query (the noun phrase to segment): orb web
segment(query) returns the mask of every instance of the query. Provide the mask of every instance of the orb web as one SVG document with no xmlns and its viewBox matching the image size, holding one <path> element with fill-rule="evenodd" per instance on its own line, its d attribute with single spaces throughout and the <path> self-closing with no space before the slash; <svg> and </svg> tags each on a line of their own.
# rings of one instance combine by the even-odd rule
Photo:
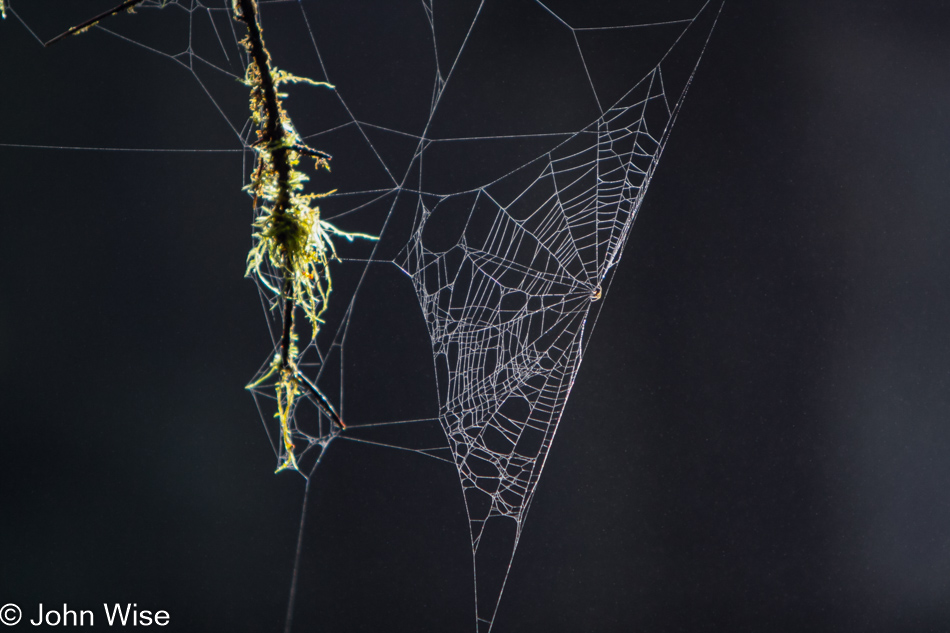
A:
<svg viewBox="0 0 950 633">
<path fill-rule="evenodd" d="M 459 480 L 470 527 L 477 631 L 491 630 L 529 509 L 590 336 L 635 219 L 718 15 L 719 4 L 688 2 L 660 7 L 632 7 L 631 3 L 511 2 L 418 0 L 377 5 L 260 0 L 262 21 L 277 67 L 337 86 L 333 92 L 293 86 L 286 104 L 305 142 L 334 156 L 334 169 L 354 164 L 321 207 L 326 218 L 344 230 L 378 236 L 378 241 L 339 242 L 331 299 L 316 337 L 301 336 L 300 369 L 347 423 L 341 430 L 312 392 L 305 393 L 293 411 L 291 426 L 303 477 L 310 478 L 335 440 L 389 446 L 443 461 Z M 248 119 L 246 90 L 239 83 L 249 62 L 228 1 L 144 0 L 135 16 L 119 15 L 96 26 L 90 36 L 116 37 L 167 59 L 195 80 L 235 141 L 230 150 L 252 155 L 253 128 Z M 373 421 L 348 414 L 363 387 L 348 376 L 347 354 L 354 345 L 353 321 L 361 311 L 386 309 L 381 299 L 364 296 L 368 278 L 380 267 L 391 270 L 390 280 L 414 294 L 428 335 L 435 379 L 430 414 Z M 270 391 L 251 389 L 279 465 L 285 457 Z M 282 307 L 258 285 L 274 348 L 261 365 L 258 378 L 267 372 L 281 337 Z M 7 12 L 43 41 L 34 8 L 7 1 Z"/>
</svg>

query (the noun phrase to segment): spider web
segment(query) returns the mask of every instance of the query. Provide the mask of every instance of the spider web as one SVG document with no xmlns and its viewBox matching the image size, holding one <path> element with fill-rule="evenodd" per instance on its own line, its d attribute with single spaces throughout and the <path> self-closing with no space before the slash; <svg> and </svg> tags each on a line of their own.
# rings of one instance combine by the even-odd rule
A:
<svg viewBox="0 0 950 633">
<path fill-rule="evenodd" d="M 322 204 L 324 217 L 345 230 L 378 235 L 379 242 L 339 242 L 332 297 L 318 336 L 303 343 L 300 368 L 341 414 L 347 429 L 334 425 L 312 394 L 301 399 L 293 413 L 293 429 L 303 476 L 310 477 L 335 439 L 407 450 L 452 464 L 460 480 L 470 531 L 474 571 L 476 631 L 491 629 L 536 488 L 587 344 L 638 211 L 716 19 L 719 5 L 693 2 L 644 8 L 618 3 L 547 1 L 442 3 L 430 0 L 375 5 L 264 0 L 260 2 L 267 43 L 278 67 L 337 87 L 332 91 L 308 87 L 289 87 L 288 111 L 306 142 L 337 157 L 333 165 L 360 165 L 332 184 L 339 190 Z M 179 64 L 196 80 L 250 164 L 254 131 L 248 119 L 246 89 L 238 83 L 248 62 L 227 0 L 144 1 L 137 18 L 121 15 L 94 28 Z M 364 297 L 378 273 L 393 287 L 411 289 L 426 323 L 434 372 L 431 406 L 419 406 L 420 415 L 379 421 L 360 415 L 361 384 L 350 377 L 348 353 L 358 348 L 360 312 L 380 309 L 382 300 Z M 270 392 L 255 388 L 253 394 L 279 464 L 283 449 Z M 266 289 L 260 292 L 275 351 L 280 339 L 282 316 Z M 8 3 L 8 12 L 42 41 L 18 2 Z M 258 376 L 270 368 L 269 356 Z"/>
</svg>

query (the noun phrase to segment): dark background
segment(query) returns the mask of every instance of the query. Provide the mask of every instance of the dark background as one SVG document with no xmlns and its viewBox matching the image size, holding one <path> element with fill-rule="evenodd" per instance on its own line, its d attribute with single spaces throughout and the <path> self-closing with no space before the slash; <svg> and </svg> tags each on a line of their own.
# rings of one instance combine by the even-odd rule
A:
<svg viewBox="0 0 950 633">
<path fill-rule="evenodd" d="M 950 270 L 945 253 L 950 239 L 950 8 L 942 2 L 727 2 L 654 179 L 574 387 L 532 508 L 493 631 L 950 631 Z M 126 602 L 170 611 L 175 631 L 280 631 L 294 557 L 303 481 L 291 474 L 271 475 L 275 461 L 250 398 L 242 388 L 270 349 L 256 292 L 243 277 L 249 201 L 239 190 L 243 155 L 78 151 L 0 147 L 3 224 L 0 287 L 0 603 L 17 602 L 31 618 L 37 604 L 94 609 L 101 624 L 101 602 Z M 316 475 L 309 500 L 295 631 L 472 631 L 471 552 L 455 471 L 416 455 L 337 442 Z M 235 147 L 234 139 L 195 82 L 167 59 L 96 33 L 45 51 L 14 18 L 0 25 L 0 143 L 89 147 Z M 380 298 L 385 323 L 370 330 L 364 352 L 386 360 L 387 372 L 406 375 L 400 355 L 428 343 L 411 295 Z M 46 39 L 88 12 L 51 1 L 28 23 Z M 413 408 L 399 399 L 390 404 L 397 417 Z M 380 386 L 367 380 L 366 399 L 377 399 Z"/>
</svg>

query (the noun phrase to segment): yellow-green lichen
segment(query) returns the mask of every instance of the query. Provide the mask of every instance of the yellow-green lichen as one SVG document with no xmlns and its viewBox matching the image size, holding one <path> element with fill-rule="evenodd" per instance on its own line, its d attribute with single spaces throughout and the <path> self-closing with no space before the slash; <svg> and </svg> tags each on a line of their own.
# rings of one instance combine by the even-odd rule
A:
<svg viewBox="0 0 950 633">
<path fill-rule="evenodd" d="M 256 129 L 256 164 L 247 188 L 253 196 L 257 216 L 253 223 L 253 244 L 247 259 L 246 275 L 255 278 L 274 295 L 273 307 L 281 309 L 284 325 L 279 347 L 268 370 L 246 388 L 257 389 L 272 380 L 281 432 L 282 454 L 278 470 L 297 469 L 292 424 L 294 407 L 302 391 L 306 391 L 330 420 L 343 429 L 345 425 L 328 399 L 296 368 L 299 353 L 294 312 L 300 307 L 311 325 L 311 338 L 316 338 L 332 289 L 330 262 L 337 257 L 333 238 L 376 240 L 372 235 L 345 232 L 323 219 L 314 201 L 334 193 L 305 193 L 304 187 L 309 177 L 297 167 L 305 156 L 314 160 L 316 169 L 329 169 L 329 155 L 305 146 L 282 105 L 287 95 L 278 91 L 280 85 L 298 83 L 333 89 L 332 85 L 291 74 L 274 68 L 262 36 L 257 0 L 232 0 L 233 17 L 247 27 L 247 37 L 241 42 L 250 57 L 243 83 L 250 88 L 251 120 Z M 47 42 L 47 46 L 73 35 L 87 31 L 101 21 L 125 10 L 131 13 L 146 0 L 126 0 L 116 7 L 73 27 Z M 0 15 L 6 18 L 6 0 L 0 0 Z"/>
<path fill-rule="evenodd" d="M 282 460 L 275 472 L 279 472 L 286 469 L 298 470 L 290 422 L 293 412 L 293 408 L 300 390 L 299 382 L 297 378 L 297 369 L 294 363 L 283 363 L 281 352 L 277 351 L 268 371 L 260 378 L 247 386 L 248 389 L 257 388 L 276 375 L 277 378 L 273 386 L 275 393 L 277 409 L 274 416 L 280 421 L 281 433 L 281 442 L 283 449 Z M 296 335 L 292 333 L 290 345 L 292 358 L 296 358 L 298 351 L 296 343 Z"/>
<path fill-rule="evenodd" d="M 339 425 L 344 426 L 324 396 L 299 373 L 296 364 L 299 353 L 293 312 L 300 307 L 310 323 L 313 339 L 317 335 L 332 289 L 330 262 L 337 257 L 333 239 L 339 237 L 352 241 L 356 238 L 378 239 L 370 235 L 345 232 L 321 218 L 320 209 L 314 202 L 333 193 L 304 193 L 309 177 L 298 168 L 304 156 L 314 160 L 315 169 L 329 169 L 329 155 L 306 146 L 294 127 L 283 106 L 284 94 L 278 91 L 280 84 L 301 83 L 333 89 L 333 85 L 301 77 L 273 68 L 257 21 L 255 0 L 234 0 L 234 17 L 248 26 L 248 37 L 242 42 L 251 57 L 243 82 L 250 88 L 251 121 L 256 128 L 257 140 L 252 146 L 258 158 L 247 189 L 253 196 L 259 212 L 253 223 L 253 245 L 248 255 L 246 275 L 257 279 L 274 297 L 273 307 L 283 309 L 284 326 L 280 346 L 268 371 L 247 388 L 257 388 L 272 379 L 277 405 L 275 416 L 280 423 L 282 455 L 278 471 L 297 468 L 293 439 L 292 417 L 295 404 L 303 388 L 324 402 L 318 405 Z"/>
</svg>

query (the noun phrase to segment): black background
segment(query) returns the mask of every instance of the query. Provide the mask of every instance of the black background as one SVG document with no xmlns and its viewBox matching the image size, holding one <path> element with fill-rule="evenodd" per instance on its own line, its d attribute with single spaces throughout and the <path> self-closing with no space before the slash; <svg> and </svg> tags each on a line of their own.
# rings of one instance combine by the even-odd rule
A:
<svg viewBox="0 0 950 633">
<path fill-rule="evenodd" d="M 950 238 L 950 8 L 940 2 L 727 3 L 658 169 L 578 377 L 528 520 L 493 631 L 950 631 L 950 269 L 945 255 Z M 0 603 L 17 602 L 31 618 L 37 604 L 94 609 L 101 624 L 101 602 L 136 602 L 141 608 L 169 610 L 175 631 L 280 631 L 294 557 L 303 481 L 293 475 L 272 476 L 275 463 L 251 400 L 242 388 L 270 349 L 256 293 L 243 274 L 249 214 L 241 154 L 178 154 L 0 148 L 3 224 L 0 285 Z M 471 556 L 464 510 L 453 470 L 417 456 L 339 442 L 318 471 L 309 500 L 295 631 L 472 631 Z M 45 51 L 14 18 L 0 25 L 0 143 L 96 147 L 233 147 L 235 141 L 194 81 L 168 60 L 95 32 Z M 398 374 L 400 353 L 428 343 L 410 293 L 399 306 L 367 343 Z M 48 38 L 86 12 L 52 1 L 28 23 Z"/>
</svg>

